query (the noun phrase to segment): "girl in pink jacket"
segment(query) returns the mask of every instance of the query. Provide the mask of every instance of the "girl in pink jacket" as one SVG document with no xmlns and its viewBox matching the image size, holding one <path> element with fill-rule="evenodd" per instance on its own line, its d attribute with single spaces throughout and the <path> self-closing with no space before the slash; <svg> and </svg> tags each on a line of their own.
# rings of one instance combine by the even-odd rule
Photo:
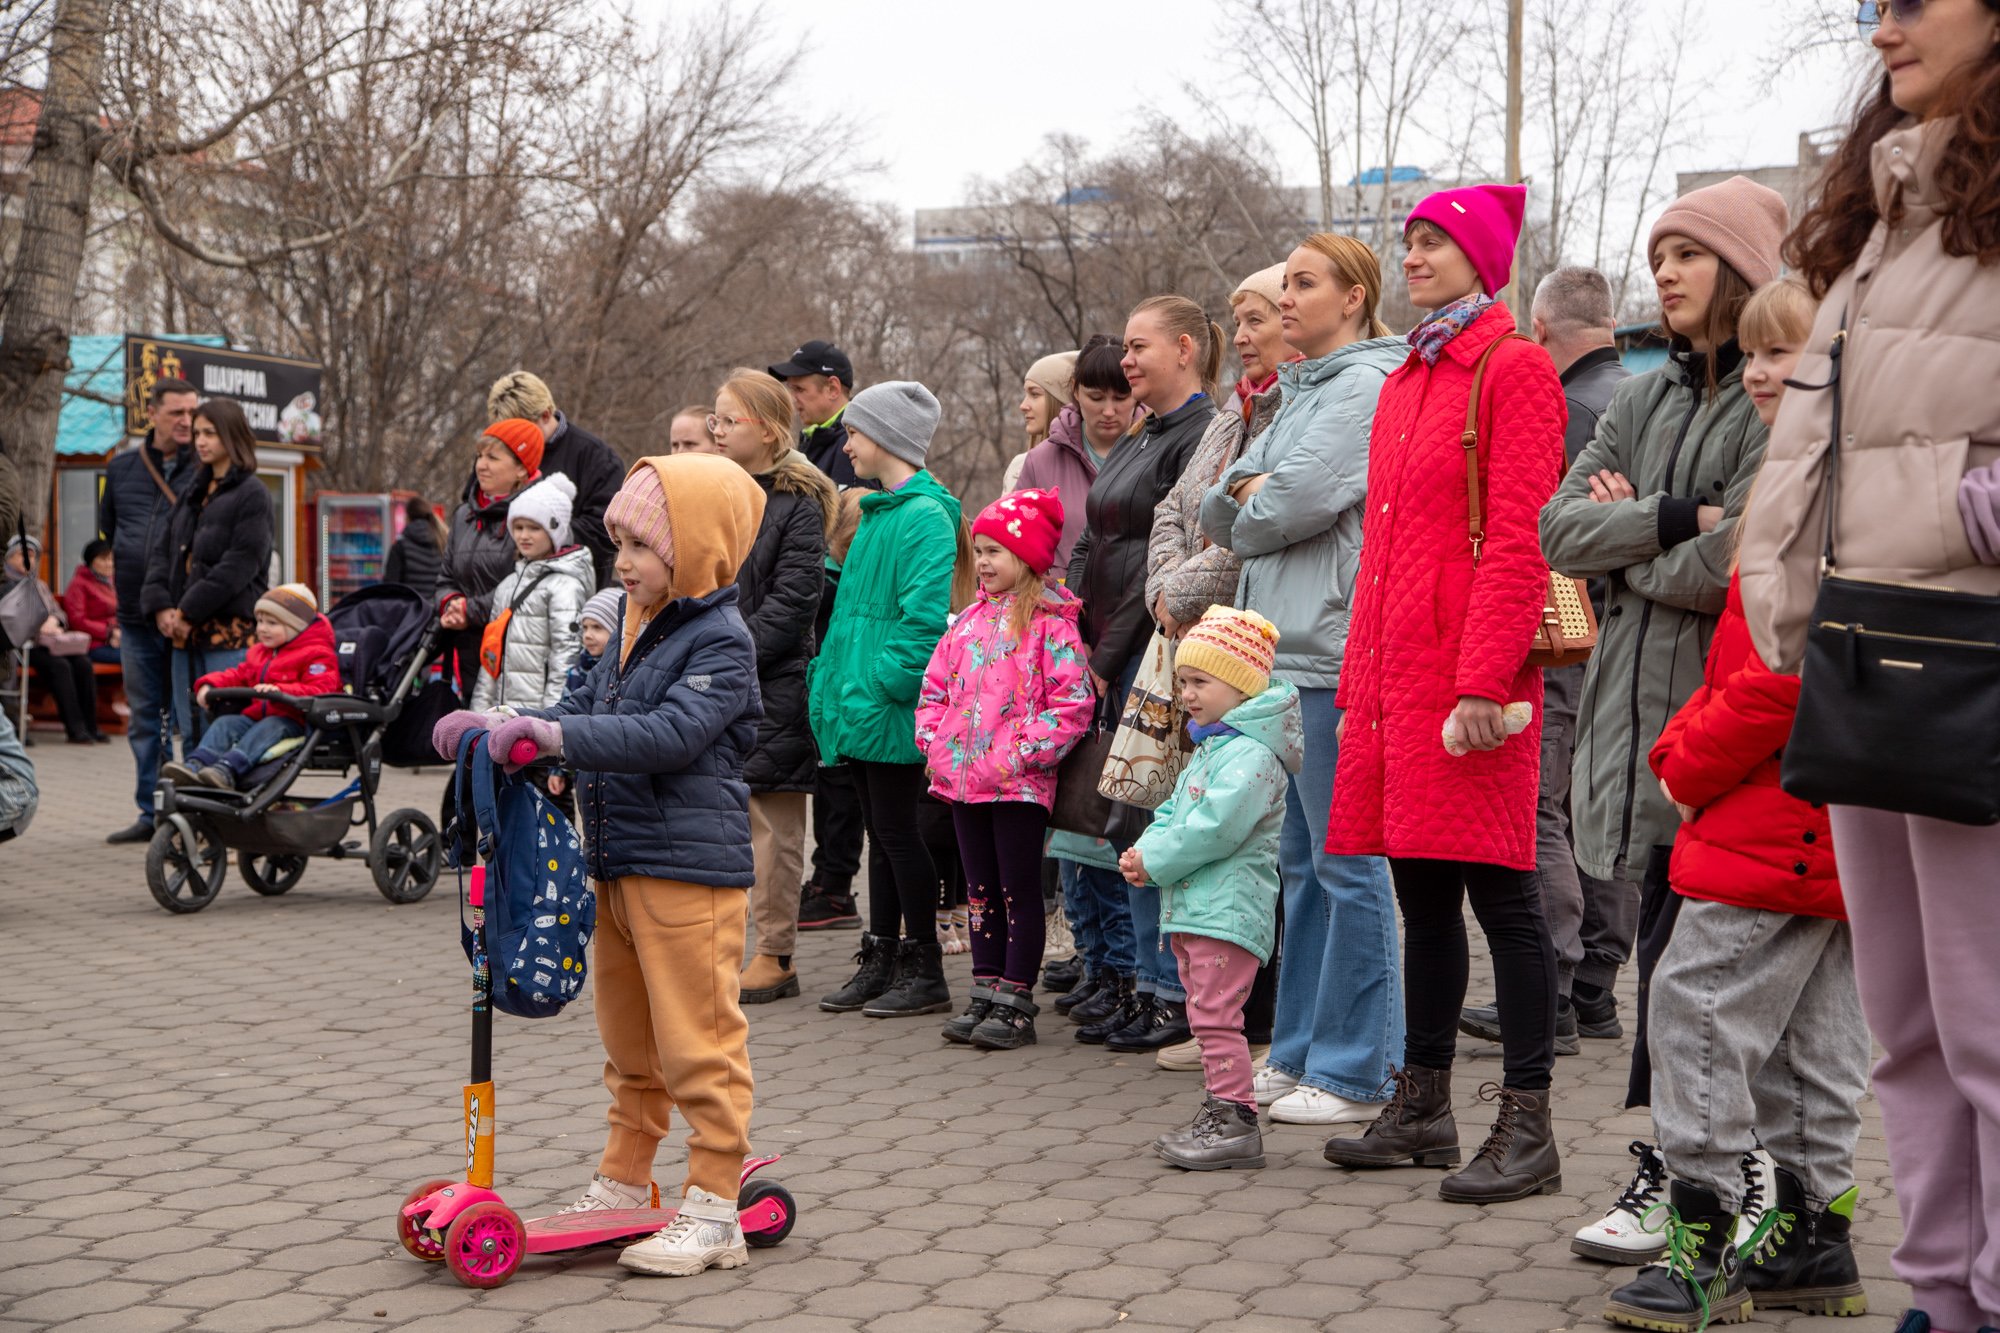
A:
<svg viewBox="0 0 2000 1333">
<path fill-rule="evenodd" d="M 962 612 L 933 651 L 916 711 L 916 742 L 925 755 L 932 794 L 949 803 L 967 879 L 974 981 L 969 1006 L 943 1029 L 946 1039 L 987 1049 L 1015 1049 L 1035 1042 L 1033 988 L 1046 941 L 1039 864 L 1059 763 L 1085 732 L 1095 704 L 1077 622 L 1080 603 L 1064 586 L 1047 581 L 1065 517 L 1057 491 L 1029 489 L 1007 494 L 981 512 L 972 527 L 979 598 Z"/>
</svg>

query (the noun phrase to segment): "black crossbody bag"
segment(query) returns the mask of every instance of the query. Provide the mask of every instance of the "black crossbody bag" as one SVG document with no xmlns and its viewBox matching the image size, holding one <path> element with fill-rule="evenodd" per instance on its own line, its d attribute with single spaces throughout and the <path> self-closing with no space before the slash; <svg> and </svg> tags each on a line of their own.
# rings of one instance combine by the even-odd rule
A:
<svg viewBox="0 0 2000 1333">
<path fill-rule="evenodd" d="M 1842 419 L 1841 365 L 1848 332 L 1845 317 L 1830 349 L 1831 373 L 1826 384 L 1793 386 L 1834 392 L 1827 460 L 1821 582 L 1811 611 L 1796 720 L 1782 760 L 1781 785 L 1787 793 L 1810 802 L 1870 808 L 1975 825 L 2000 823 L 2000 598 L 1921 585 L 1855 578 L 1838 574 L 1835 539 Z"/>
</svg>

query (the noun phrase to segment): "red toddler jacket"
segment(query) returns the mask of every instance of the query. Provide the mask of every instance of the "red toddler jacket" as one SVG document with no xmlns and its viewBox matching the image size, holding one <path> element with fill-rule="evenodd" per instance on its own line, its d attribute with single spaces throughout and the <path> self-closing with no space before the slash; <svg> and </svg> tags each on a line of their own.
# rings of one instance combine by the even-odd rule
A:
<svg viewBox="0 0 2000 1333">
<path fill-rule="evenodd" d="M 1737 579 L 1732 576 L 1724 612 L 1716 630 L 1701 685 L 1667 724 L 1650 754 L 1650 765 L 1679 803 L 1699 808 L 1698 816 L 1682 825 L 1672 853 L 1671 886 L 1684 896 L 1781 913 L 1846 919 L 1826 810 L 1783 793 L 1779 784 L 1782 751 L 1792 727 L 1800 689 L 1799 677 L 1773 673 L 1759 657 L 1750 639 Z"/>
<path fill-rule="evenodd" d="M 328 620 L 318 615 L 300 634 L 274 651 L 254 641 L 245 660 L 235 668 L 205 674 L 194 683 L 197 694 L 203 686 L 219 688 L 246 688 L 269 683 L 296 697 L 338 692 L 341 688 L 336 642 Z M 245 708 L 244 715 L 253 720 L 274 714 L 303 722 L 300 712 L 277 701 L 260 700 Z"/>
</svg>

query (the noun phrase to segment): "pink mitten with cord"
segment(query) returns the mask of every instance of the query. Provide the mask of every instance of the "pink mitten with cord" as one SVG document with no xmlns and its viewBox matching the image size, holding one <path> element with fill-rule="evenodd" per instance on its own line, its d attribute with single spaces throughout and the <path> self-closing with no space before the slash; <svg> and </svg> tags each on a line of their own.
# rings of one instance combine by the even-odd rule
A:
<svg viewBox="0 0 2000 1333">
<path fill-rule="evenodd" d="M 489 751 L 507 772 L 511 773 L 537 758 L 561 756 L 562 748 L 562 733 L 558 723 L 538 718 L 516 717 L 505 722 L 491 732 L 488 738 Z M 532 754 L 527 753 L 526 741 L 534 747 Z"/>
<path fill-rule="evenodd" d="M 460 743 L 465 735 L 471 732 L 487 730 L 492 720 L 484 713 L 468 710 L 458 710 L 447 715 L 436 724 L 433 731 L 433 745 L 438 754 L 446 760 L 456 761 Z"/>
<path fill-rule="evenodd" d="M 2000 565 L 2000 462 L 1968 471 L 1961 480 L 1957 499 L 1967 537 L 1977 559 L 1984 565 Z"/>
</svg>

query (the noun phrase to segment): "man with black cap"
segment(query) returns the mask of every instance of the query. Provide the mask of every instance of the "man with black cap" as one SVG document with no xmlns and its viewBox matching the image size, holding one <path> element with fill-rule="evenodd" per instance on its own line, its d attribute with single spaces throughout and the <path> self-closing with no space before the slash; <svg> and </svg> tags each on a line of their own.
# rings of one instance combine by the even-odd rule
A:
<svg viewBox="0 0 2000 1333">
<path fill-rule="evenodd" d="M 860 867 L 864 825 L 850 770 L 844 765 L 818 768 L 812 807 L 814 847 L 811 879 L 801 888 L 800 930 L 860 926 L 851 884 Z M 804 343 L 786 361 L 768 366 L 769 373 L 784 382 L 792 394 L 802 422 L 799 450 L 843 491 L 861 485 L 843 448 L 848 434 L 843 418 L 854 385 L 853 366 L 847 355 L 828 341 L 814 340 Z M 839 568 L 829 555 L 816 630 L 817 640 L 823 644 L 838 585 Z"/>
</svg>

